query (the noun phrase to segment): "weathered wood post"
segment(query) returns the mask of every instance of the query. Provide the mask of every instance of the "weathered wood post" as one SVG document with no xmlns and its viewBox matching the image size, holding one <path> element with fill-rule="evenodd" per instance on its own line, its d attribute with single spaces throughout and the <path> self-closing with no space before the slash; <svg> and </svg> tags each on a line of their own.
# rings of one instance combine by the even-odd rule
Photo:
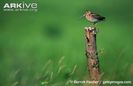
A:
<svg viewBox="0 0 133 86">
<path fill-rule="evenodd" d="M 93 82 L 92 85 L 93 86 L 100 86 L 100 82 L 99 84 L 100 80 L 100 71 L 99 62 L 97 49 L 96 42 L 96 33 L 97 35 L 96 31 L 97 32 L 95 27 L 85 27 L 85 31 L 86 45 L 86 52 L 87 62 L 89 74 L 92 82 Z M 96 83 L 97 82 L 99 83 Z"/>
</svg>

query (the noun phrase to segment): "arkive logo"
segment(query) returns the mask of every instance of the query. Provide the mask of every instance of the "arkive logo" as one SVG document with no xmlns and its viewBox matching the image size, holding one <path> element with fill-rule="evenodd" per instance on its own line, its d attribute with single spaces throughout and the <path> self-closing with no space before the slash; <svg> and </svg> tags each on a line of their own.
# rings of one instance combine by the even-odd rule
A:
<svg viewBox="0 0 133 86">
<path fill-rule="evenodd" d="M 24 2 L 21 2 L 17 3 L 19 2 L 15 3 L 17 2 L 13 3 L 15 2 L 11 3 L 5 3 L 3 7 L 3 10 L 6 11 L 37 11 L 38 10 L 37 7 L 38 9 L 38 4 L 34 2 L 30 3 L 25 2 L 23 1 Z"/>
</svg>

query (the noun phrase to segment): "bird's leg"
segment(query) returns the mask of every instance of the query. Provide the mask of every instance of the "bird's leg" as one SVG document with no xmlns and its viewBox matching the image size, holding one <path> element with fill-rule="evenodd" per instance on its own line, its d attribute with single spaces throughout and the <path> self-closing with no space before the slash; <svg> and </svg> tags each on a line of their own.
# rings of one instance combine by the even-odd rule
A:
<svg viewBox="0 0 133 86">
<path fill-rule="evenodd" d="M 100 29 L 96 29 L 96 23 L 96 22 L 93 23 L 93 28 L 95 28 L 96 30 L 93 31 L 93 34 L 95 34 L 100 31 L 98 30 Z"/>
<path fill-rule="evenodd" d="M 91 26 L 93 34 L 96 34 L 95 29 L 94 31 L 95 27 L 95 23 L 92 23 L 92 26 Z"/>
<path fill-rule="evenodd" d="M 94 22 L 93 25 L 94 28 L 96 28 L 96 22 Z"/>
<path fill-rule="evenodd" d="M 95 28 L 95 24 L 93 22 L 91 26 L 93 28 Z"/>
<path fill-rule="evenodd" d="M 99 28 L 96 28 L 96 22 L 94 25 L 94 29 L 95 27 L 96 29 L 95 33 L 98 33 L 99 32 Z"/>
<path fill-rule="evenodd" d="M 97 34 L 99 32 L 99 28 L 97 28 L 96 31 Z M 96 21 L 94 24 L 94 28 L 96 28 Z"/>
</svg>

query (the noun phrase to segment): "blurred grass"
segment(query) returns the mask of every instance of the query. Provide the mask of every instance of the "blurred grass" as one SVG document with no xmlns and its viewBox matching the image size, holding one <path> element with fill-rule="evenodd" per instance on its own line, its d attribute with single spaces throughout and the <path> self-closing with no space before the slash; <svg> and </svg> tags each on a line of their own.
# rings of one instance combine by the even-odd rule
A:
<svg viewBox="0 0 133 86">
<path fill-rule="evenodd" d="M 85 49 L 84 36 L 84 27 L 91 25 L 84 19 L 80 19 L 80 18 L 86 10 L 91 10 L 102 15 L 107 17 L 106 21 L 98 24 L 97 26 L 100 30 L 97 36 L 97 42 L 98 50 L 104 49 L 104 53 L 100 57 L 100 61 L 101 69 L 104 73 L 103 78 L 105 80 L 133 80 L 133 65 L 132 61 L 133 53 L 132 54 L 133 44 L 132 35 L 133 27 L 133 10 L 132 12 L 133 1 L 131 0 L 124 1 L 118 0 L 98 0 L 100 1 L 94 0 L 84 0 L 80 1 L 64 0 L 60 0 L 52 1 L 47 0 L 43 1 L 38 1 L 38 12 L 5 12 L 1 11 L 0 16 L 0 21 L 1 25 L 0 32 L 0 76 L 0 86 L 48 86 L 46 85 L 53 86 L 62 86 L 70 79 L 82 80 L 86 79 L 88 74 L 86 66 L 86 58 L 84 54 Z M 59 65 L 58 66 L 58 62 L 61 57 L 65 57 L 63 64 Z M 76 69 L 73 75 L 69 76 L 73 69 L 75 65 L 77 65 Z M 51 62 L 46 69 L 43 69 L 49 60 Z M 58 73 L 59 67 L 63 68 L 59 75 Z M 7 0 L 2 2 L 9 2 Z M 52 80 L 48 80 L 52 77 Z M 67 84 L 70 86 L 73 84 Z"/>
</svg>

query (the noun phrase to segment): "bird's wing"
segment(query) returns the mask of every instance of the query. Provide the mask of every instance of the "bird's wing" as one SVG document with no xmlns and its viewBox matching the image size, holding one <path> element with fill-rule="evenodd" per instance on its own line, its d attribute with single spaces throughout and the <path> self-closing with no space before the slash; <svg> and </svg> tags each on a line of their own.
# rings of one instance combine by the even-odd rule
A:
<svg viewBox="0 0 133 86">
<path fill-rule="evenodd" d="M 104 20 L 106 18 L 98 14 L 93 13 L 95 14 L 92 14 L 93 17 L 99 20 Z"/>
</svg>

